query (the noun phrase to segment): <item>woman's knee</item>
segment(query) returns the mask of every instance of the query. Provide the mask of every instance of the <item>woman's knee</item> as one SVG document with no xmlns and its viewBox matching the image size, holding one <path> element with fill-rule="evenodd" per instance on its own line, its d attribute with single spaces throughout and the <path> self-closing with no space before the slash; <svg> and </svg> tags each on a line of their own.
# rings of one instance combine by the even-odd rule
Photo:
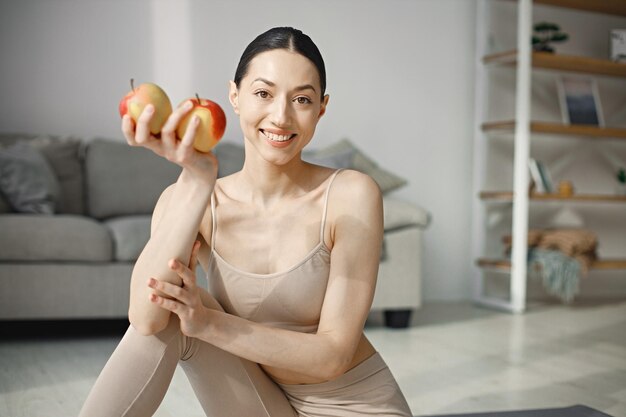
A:
<svg viewBox="0 0 626 417">
<path fill-rule="evenodd" d="M 143 335 L 131 325 L 128 329 L 122 341 L 134 345 L 139 349 L 152 350 L 164 350 L 172 352 L 177 352 L 178 359 L 185 360 L 192 348 L 192 344 L 188 337 L 183 334 L 180 329 L 180 321 L 177 315 L 172 313 L 169 318 L 167 326 L 162 330 L 152 335 Z"/>
</svg>

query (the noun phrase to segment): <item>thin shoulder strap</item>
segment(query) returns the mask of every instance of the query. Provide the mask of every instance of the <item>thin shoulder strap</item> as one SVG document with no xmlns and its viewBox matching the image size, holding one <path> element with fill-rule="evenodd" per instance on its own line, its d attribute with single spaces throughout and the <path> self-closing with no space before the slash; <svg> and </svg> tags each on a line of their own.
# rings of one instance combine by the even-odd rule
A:
<svg viewBox="0 0 626 417">
<path fill-rule="evenodd" d="M 320 242 L 322 242 L 324 238 L 324 231 L 325 223 L 327 215 L 328 200 L 330 188 L 338 173 L 344 169 L 341 168 L 339 169 L 338 169 L 332 174 L 325 193 L 324 204 L 323 214 L 320 229 Z"/>
<path fill-rule="evenodd" d="M 211 195 L 211 201 L 212 227 L 211 248 L 211 249 L 215 249 L 216 228 L 217 220 L 215 212 L 215 191 L 213 191 Z"/>
</svg>

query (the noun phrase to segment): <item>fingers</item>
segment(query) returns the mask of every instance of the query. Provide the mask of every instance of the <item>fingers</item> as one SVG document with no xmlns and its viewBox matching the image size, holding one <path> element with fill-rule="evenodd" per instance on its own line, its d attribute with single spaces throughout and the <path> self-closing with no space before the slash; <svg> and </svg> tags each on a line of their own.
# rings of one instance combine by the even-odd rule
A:
<svg viewBox="0 0 626 417">
<path fill-rule="evenodd" d="M 192 269 L 175 259 L 172 259 L 168 264 L 170 268 L 176 272 L 182 279 L 184 285 L 190 287 L 195 286 L 196 282 L 195 271 L 195 264 Z"/>
<path fill-rule="evenodd" d="M 168 154 L 173 155 L 177 147 L 176 143 L 177 139 L 176 134 L 176 130 L 180 122 L 193 106 L 192 101 L 188 100 L 174 110 L 167 120 L 161 131 L 161 138 Z"/>
<path fill-rule="evenodd" d="M 153 278 L 148 278 L 148 286 L 163 293 L 164 294 L 174 298 L 178 301 L 185 305 L 189 305 L 191 300 L 189 294 L 188 290 L 179 286 L 166 282 L 160 281 Z M 151 296 L 156 294 L 152 293 Z M 167 298 L 161 297 L 165 299 Z"/>
<path fill-rule="evenodd" d="M 172 312 L 176 313 L 182 310 L 183 306 L 180 302 L 173 300 L 167 299 L 159 296 L 155 294 L 150 294 L 150 301 Z"/>
<path fill-rule="evenodd" d="M 170 268 L 176 271 L 183 281 L 183 286 L 175 285 L 167 282 L 163 282 L 153 278 L 149 278 L 147 282 L 148 286 L 180 301 L 184 304 L 190 306 L 193 304 L 193 297 L 191 293 L 194 289 L 196 284 L 195 269 L 197 262 L 197 256 L 201 243 L 196 240 L 193 245 L 189 263 L 189 268 L 173 258 L 168 264 Z M 156 294 L 150 294 L 150 301 L 158 300 L 152 296 Z"/>
<path fill-rule="evenodd" d="M 144 109 L 136 124 L 131 117 L 127 114 L 122 117 L 122 131 L 128 144 L 132 146 L 143 146 L 154 151 L 159 155 L 162 155 L 160 141 L 152 136 L 149 129 L 149 124 L 154 112 L 154 107 L 151 105 L 147 105 Z"/>
<path fill-rule="evenodd" d="M 127 114 L 122 117 L 122 129 L 121 129 L 126 140 L 129 145 L 134 146 L 136 145 L 135 136 L 135 125 L 131 117 Z"/>
<path fill-rule="evenodd" d="M 139 145 L 144 144 L 148 142 L 150 138 L 150 134 L 149 123 L 152 118 L 154 114 L 154 105 L 149 104 L 144 107 L 142 112 L 137 121 L 135 136 L 135 140 Z"/>
<path fill-rule="evenodd" d="M 188 125 L 184 135 L 181 139 L 182 148 L 185 154 L 186 153 L 191 150 L 196 132 L 200 121 L 197 115 L 194 115 L 191 119 Z"/>
</svg>

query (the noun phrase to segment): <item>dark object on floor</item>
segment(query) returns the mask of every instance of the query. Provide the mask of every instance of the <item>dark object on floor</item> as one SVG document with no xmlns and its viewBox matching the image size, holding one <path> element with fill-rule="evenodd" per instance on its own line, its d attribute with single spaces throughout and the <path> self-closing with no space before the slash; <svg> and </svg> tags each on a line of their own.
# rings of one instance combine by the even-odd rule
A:
<svg viewBox="0 0 626 417">
<path fill-rule="evenodd" d="M 488 412 L 465 414 L 457 414 L 422 416 L 420 417 L 610 417 L 612 416 L 583 405 L 577 405 L 563 408 L 539 409 L 513 411 L 493 412 Z"/>
<path fill-rule="evenodd" d="M 390 327 L 393 329 L 405 329 L 409 327 L 409 323 L 411 319 L 411 314 L 414 310 L 408 309 L 404 310 L 385 310 L 385 326 Z"/>
<path fill-rule="evenodd" d="M 385 324 L 386 326 L 392 328 L 406 328 L 408 327 L 412 310 L 410 309 L 405 309 L 401 310 L 384 310 Z"/>
<path fill-rule="evenodd" d="M 83 337 L 102 337 L 115 336 L 122 337 L 130 324 L 127 319 L 89 319 L 86 320 L 0 320 L 0 342 L 10 340 L 57 339 Z"/>
</svg>

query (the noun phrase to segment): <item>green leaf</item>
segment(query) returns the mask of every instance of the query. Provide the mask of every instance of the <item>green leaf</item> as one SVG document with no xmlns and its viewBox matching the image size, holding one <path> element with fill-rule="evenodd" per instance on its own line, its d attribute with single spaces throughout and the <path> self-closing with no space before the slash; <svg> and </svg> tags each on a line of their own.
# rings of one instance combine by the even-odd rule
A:
<svg viewBox="0 0 626 417">
<path fill-rule="evenodd" d="M 556 31 L 560 30 L 559 26 L 553 23 L 547 22 L 541 22 L 534 25 L 534 30 L 539 32 Z"/>
</svg>

